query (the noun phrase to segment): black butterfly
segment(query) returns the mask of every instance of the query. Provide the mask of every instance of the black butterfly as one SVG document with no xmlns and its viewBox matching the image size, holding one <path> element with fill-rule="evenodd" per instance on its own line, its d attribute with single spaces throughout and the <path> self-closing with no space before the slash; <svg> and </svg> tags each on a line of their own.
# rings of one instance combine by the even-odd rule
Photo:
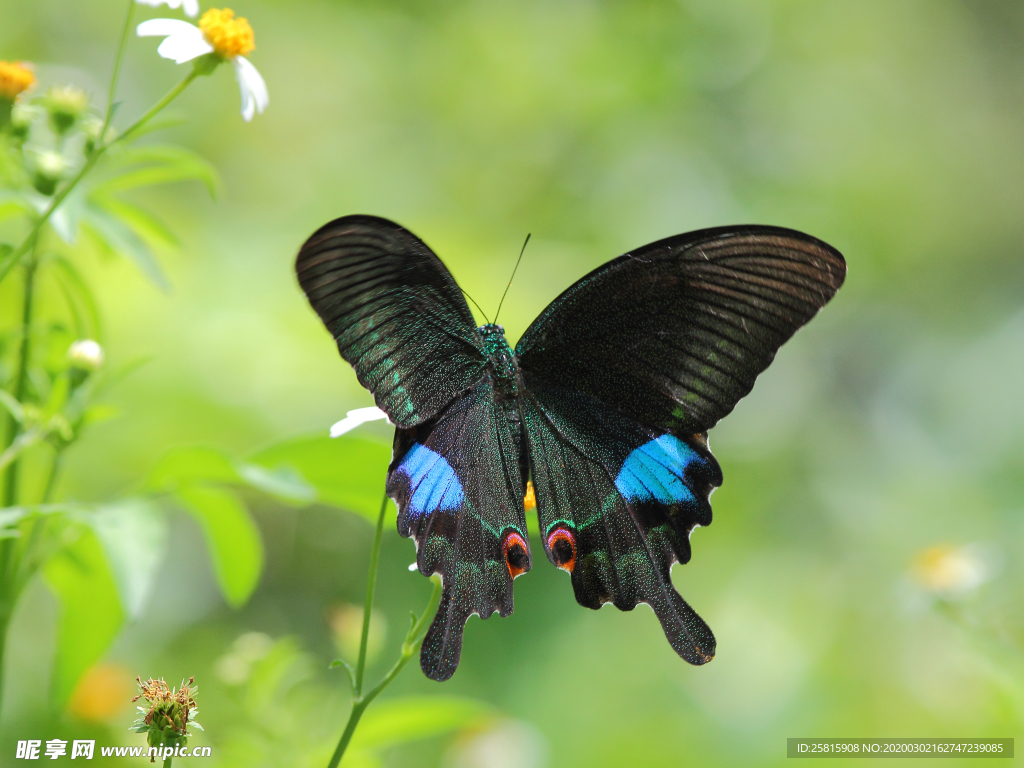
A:
<svg viewBox="0 0 1024 768">
<path fill-rule="evenodd" d="M 654 242 L 606 263 L 566 290 L 535 320 L 512 351 L 499 325 L 477 326 L 457 284 L 438 257 L 410 231 L 382 218 L 358 215 L 339 218 L 316 231 L 300 249 L 296 265 L 299 282 L 346 359 L 397 428 L 386 488 L 399 509 L 398 532 L 416 539 L 419 572 L 442 575 L 444 589 L 440 606 L 422 646 L 421 667 L 433 680 L 448 680 L 459 663 L 464 625 L 470 615 L 511 614 L 514 580 L 532 565 L 523 500 L 531 477 L 544 549 L 551 563 L 569 572 L 578 603 L 595 609 L 608 602 L 625 611 L 644 601 L 654 609 L 673 648 L 689 663 L 702 664 L 714 657 L 715 639 L 709 628 L 672 587 L 670 568 L 690 560 L 690 532 L 711 522 L 710 492 L 723 482 L 720 467 L 708 448 L 707 431 L 734 408 L 784 343 L 830 300 L 845 279 L 846 261 L 833 247 L 798 231 L 766 226 L 737 226 L 701 230 Z"/>
</svg>

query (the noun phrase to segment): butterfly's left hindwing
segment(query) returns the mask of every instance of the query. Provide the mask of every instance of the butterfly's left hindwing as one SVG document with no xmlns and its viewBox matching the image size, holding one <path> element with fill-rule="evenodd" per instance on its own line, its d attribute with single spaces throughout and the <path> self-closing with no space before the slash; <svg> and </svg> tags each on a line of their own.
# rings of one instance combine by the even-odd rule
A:
<svg viewBox="0 0 1024 768">
<path fill-rule="evenodd" d="M 402 536 L 413 536 L 417 545 L 417 566 L 422 574 L 440 573 L 444 588 L 439 610 L 423 642 L 420 665 L 427 676 L 439 681 L 449 679 L 459 663 L 464 625 L 472 613 L 487 619 L 494 611 L 505 617 L 513 611 L 512 578 L 530 569 L 531 562 L 522 499 L 525 482 L 523 449 L 518 412 L 513 403 L 497 395 L 489 378 L 484 380 L 433 420 L 416 428 L 396 430 L 393 459 L 388 474 L 387 491 L 399 507 L 398 529 Z"/>
<path fill-rule="evenodd" d="M 578 603 L 595 609 L 608 602 L 625 611 L 644 601 L 653 608 L 672 647 L 690 663 L 703 664 L 714 656 L 715 640 L 709 628 L 673 588 L 670 575 L 672 563 L 686 563 L 690 557 L 689 535 L 695 527 L 711 523 L 710 491 L 721 483 L 721 472 L 702 435 L 680 436 L 648 428 L 586 394 L 547 386 L 539 380 L 526 378 L 528 391 L 522 402 L 542 539 L 551 562 L 569 572 Z"/>
</svg>

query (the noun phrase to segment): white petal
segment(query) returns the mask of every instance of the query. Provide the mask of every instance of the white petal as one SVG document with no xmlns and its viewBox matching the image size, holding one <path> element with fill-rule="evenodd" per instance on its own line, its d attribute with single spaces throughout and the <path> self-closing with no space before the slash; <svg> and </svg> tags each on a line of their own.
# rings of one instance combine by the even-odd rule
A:
<svg viewBox="0 0 1024 768">
<path fill-rule="evenodd" d="M 198 0 L 183 0 L 183 8 L 186 15 L 193 18 L 199 15 L 200 8 Z"/>
<path fill-rule="evenodd" d="M 342 435 L 348 432 L 366 422 L 381 419 L 388 420 L 387 414 L 376 406 L 352 410 L 348 412 L 345 418 L 333 425 L 330 430 L 330 437 L 334 438 Z"/>
<path fill-rule="evenodd" d="M 165 36 L 165 39 L 158 48 L 158 54 L 179 64 L 184 63 L 205 54 L 213 52 L 214 48 L 207 42 L 200 29 L 187 22 L 173 19 L 152 19 L 140 24 L 137 29 L 138 36 Z"/>
<path fill-rule="evenodd" d="M 158 48 L 158 52 L 162 57 L 174 60 L 178 64 L 185 63 L 206 54 L 214 52 L 214 48 L 201 35 L 196 37 L 185 37 L 178 35 L 166 38 Z"/>
<path fill-rule="evenodd" d="M 240 90 L 242 103 L 241 113 L 246 122 L 250 121 L 255 113 L 262 113 L 269 104 L 269 98 L 265 82 L 254 66 L 244 56 L 237 56 L 232 60 Z"/>
<path fill-rule="evenodd" d="M 145 21 L 139 24 L 137 28 L 137 35 L 141 37 L 144 36 L 168 36 L 178 34 L 190 34 L 191 31 L 202 33 L 198 28 L 188 22 L 176 19 L 165 19 L 159 18 Z"/>
<path fill-rule="evenodd" d="M 157 7 L 164 4 L 168 5 L 171 9 L 177 8 L 180 4 L 180 0 L 136 0 L 137 3 L 147 5 L 151 7 Z"/>
</svg>

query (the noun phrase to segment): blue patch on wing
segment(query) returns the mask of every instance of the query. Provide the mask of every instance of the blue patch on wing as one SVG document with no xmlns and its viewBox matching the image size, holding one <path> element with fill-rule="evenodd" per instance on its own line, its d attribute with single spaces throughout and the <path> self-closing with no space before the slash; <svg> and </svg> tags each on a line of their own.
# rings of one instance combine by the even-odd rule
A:
<svg viewBox="0 0 1024 768">
<path fill-rule="evenodd" d="M 665 504 L 675 504 L 687 501 L 695 501 L 695 497 L 683 480 L 685 470 L 693 462 L 702 460 L 699 454 L 684 442 L 669 434 L 665 434 L 640 446 L 629 454 L 615 480 L 616 488 L 628 502 L 656 501 Z"/>
<path fill-rule="evenodd" d="M 454 470 L 444 457 L 422 444 L 415 442 L 405 455 L 397 470 L 409 477 L 411 494 L 409 504 L 408 515 L 415 516 L 432 512 L 437 509 L 444 510 L 456 509 L 464 503 L 464 492 Z"/>
</svg>

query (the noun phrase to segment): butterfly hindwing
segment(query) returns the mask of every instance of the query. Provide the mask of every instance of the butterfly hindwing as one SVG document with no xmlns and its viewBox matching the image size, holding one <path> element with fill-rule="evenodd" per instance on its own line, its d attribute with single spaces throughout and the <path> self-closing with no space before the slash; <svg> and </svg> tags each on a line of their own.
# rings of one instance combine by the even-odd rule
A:
<svg viewBox="0 0 1024 768">
<path fill-rule="evenodd" d="M 751 390 L 756 376 L 770 364 L 778 348 L 815 314 L 836 293 L 846 275 L 844 258 L 827 244 L 797 231 L 767 226 L 737 226 L 691 232 L 643 246 L 596 269 L 564 292 L 533 323 L 516 346 L 519 367 L 552 385 L 583 391 L 651 426 L 690 433 L 705 432 L 732 410 L 736 403 Z"/>
<path fill-rule="evenodd" d="M 711 523 L 710 491 L 722 482 L 719 468 L 701 436 L 680 437 L 648 428 L 586 394 L 549 387 L 527 377 L 528 391 L 522 401 L 542 540 L 553 564 L 570 572 L 577 601 L 585 607 L 598 608 L 607 601 L 626 611 L 643 601 L 653 608 L 671 645 L 685 660 L 699 665 L 714 656 L 715 640 L 709 628 L 673 588 L 670 575 L 672 564 L 690 559 L 689 536 L 694 527 Z"/>
<path fill-rule="evenodd" d="M 387 491 L 399 507 L 398 532 L 417 541 L 417 568 L 425 575 L 439 573 L 443 581 L 443 593 L 436 617 L 426 635 L 421 649 L 421 665 L 428 678 L 445 681 L 453 674 L 459 662 L 464 624 L 472 613 L 487 619 L 494 611 L 505 617 L 513 610 L 512 578 L 530 569 L 531 562 L 522 499 L 525 482 L 525 461 L 518 412 L 513 403 L 496 396 L 492 383 L 487 378 L 431 421 L 414 428 L 396 430 L 394 453 L 388 476 Z"/>
<path fill-rule="evenodd" d="M 356 215 L 335 219 L 314 233 L 301 248 L 295 265 L 299 281 L 313 307 L 336 340 L 341 356 L 353 366 L 361 383 L 371 391 L 379 407 L 400 427 L 410 427 L 434 417 L 443 407 L 482 378 L 485 361 L 471 313 L 455 281 L 437 256 L 419 239 L 395 223 L 372 216 Z"/>
</svg>

